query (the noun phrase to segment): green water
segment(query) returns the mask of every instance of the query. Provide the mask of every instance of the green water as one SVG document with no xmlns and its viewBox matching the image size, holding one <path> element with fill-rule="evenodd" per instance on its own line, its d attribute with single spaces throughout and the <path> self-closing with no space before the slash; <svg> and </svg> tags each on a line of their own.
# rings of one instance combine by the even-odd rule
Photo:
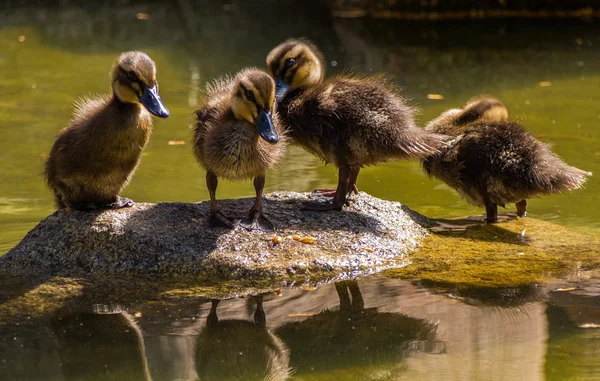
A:
<svg viewBox="0 0 600 381">
<path fill-rule="evenodd" d="M 314 6 L 294 6 L 274 5 L 269 2 L 233 3 L 233 8 L 212 2 L 194 6 L 182 1 L 175 8 L 162 4 L 129 4 L 116 11 L 108 7 L 79 8 L 72 6 L 54 9 L 18 7 L 1 11 L 0 44 L 0 163 L 0 254 L 12 248 L 37 222 L 53 211 L 51 192 L 46 189 L 41 176 L 42 165 L 57 132 L 69 122 L 73 102 L 83 96 L 109 91 L 108 72 L 116 56 L 122 51 L 141 48 L 157 62 L 162 98 L 172 112 L 167 120 L 156 120 L 154 132 L 136 175 L 123 194 L 139 202 L 199 201 L 208 199 L 204 175 L 191 154 L 189 127 L 193 110 L 200 102 L 205 82 L 247 66 L 264 66 L 264 57 L 275 44 L 290 36 L 309 36 L 324 50 L 332 72 L 351 69 L 360 72 L 386 72 L 420 110 L 419 122 L 424 123 L 446 109 L 464 104 L 468 99 L 485 93 L 501 98 L 515 117 L 539 138 L 554 145 L 554 150 L 572 165 L 600 174 L 600 109 L 596 100 L 600 81 L 600 28 L 593 23 L 572 22 L 536 24 L 492 22 L 438 23 L 385 22 L 331 19 L 324 9 Z M 385 199 L 397 200 L 433 218 L 479 214 L 483 211 L 470 205 L 448 187 L 423 175 L 418 162 L 403 161 L 363 169 L 358 188 Z M 596 235 L 600 234 L 600 177 L 593 175 L 583 191 L 537 199 L 530 202 L 530 215 Z M 281 165 L 267 176 L 267 191 L 286 190 L 303 191 L 336 184 L 336 169 L 293 147 Z M 223 198 L 253 195 L 251 182 L 222 183 L 217 196 Z M 141 11 L 150 15 L 150 20 L 138 20 L 135 15 Z M 427 94 L 443 94 L 444 100 L 428 100 Z M 168 141 L 185 141 L 185 145 L 169 145 Z M 551 82 L 551 86 L 539 87 L 541 81 Z"/>
</svg>

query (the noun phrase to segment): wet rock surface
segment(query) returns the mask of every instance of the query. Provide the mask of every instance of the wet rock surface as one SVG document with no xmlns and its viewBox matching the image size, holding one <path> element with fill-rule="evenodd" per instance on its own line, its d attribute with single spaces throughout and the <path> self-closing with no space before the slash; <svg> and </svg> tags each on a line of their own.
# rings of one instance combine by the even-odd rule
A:
<svg viewBox="0 0 600 381">
<path fill-rule="evenodd" d="M 299 210 L 312 195 L 288 192 L 265 195 L 264 209 L 276 228 L 275 232 L 248 231 L 240 227 L 233 229 L 209 228 L 206 222 L 209 212 L 208 202 L 193 204 L 180 203 L 138 204 L 131 208 L 98 212 L 57 211 L 38 224 L 19 244 L 0 259 L 0 271 L 12 274 L 77 276 L 144 275 L 173 277 L 182 276 L 218 279 L 256 278 L 261 279 L 285 276 L 293 276 L 331 278 L 362 275 L 405 265 L 405 255 L 416 248 L 426 235 L 430 221 L 399 203 L 381 200 L 360 192 L 343 212 L 334 211 L 323 213 Z M 219 201 L 220 210 L 229 216 L 242 218 L 252 206 L 253 198 Z M 297 238 L 314 237 L 314 243 L 299 242 Z"/>
</svg>

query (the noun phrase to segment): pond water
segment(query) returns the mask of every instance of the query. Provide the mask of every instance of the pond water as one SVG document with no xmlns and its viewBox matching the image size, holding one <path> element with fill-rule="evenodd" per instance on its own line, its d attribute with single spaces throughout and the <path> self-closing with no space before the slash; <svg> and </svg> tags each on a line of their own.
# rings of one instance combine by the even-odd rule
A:
<svg viewBox="0 0 600 381">
<path fill-rule="evenodd" d="M 97 304 L 94 298 L 84 292 L 61 308 L 40 310 L 32 308 L 17 317 L 0 316 L 0 381 L 56 381 L 125 380 L 129 381 L 220 380 L 342 380 L 594 380 L 600 379 L 600 274 L 589 273 L 584 279 L 566 280 L 559 284 L 529 285 L 516 288 L 455 290 L 425 283 L 376 277 L 300 289 L 289 289 L 220 301 L 203 298 L 146 302 L 140 300 L 127 304 L 118 294 Z"/>
<path fill-rule="evenodd" d="M 83 95 L 108 92 L 108 71 L 119 52 L 136 49 L 146 51 L 157 63 L 161 94 L 172 115 L 167 120 L 155 120 L 155 130 L 136 175 L 123 194 L 139 202 L 195 202 L 208 199 L 204 175 L 191 154 L 189 126 L 206 82 L 248 66 L 264 67 L 264 58 L 273 46 L 291 36 L 306 36 L 323 49 L 332 73 L 350 70 L 365 73 L 386 73 L 419 110 L 418 121 L 422 125 L 446 109 L 463 105 L 469 99 L 484 94 L 499 97 L 525 126 L 571 165 L 600 175 L 600 108 L 597 101 L 600 84 L 600 24 L 589 21 L 460 21 L 432 23 L 334 19 L 326 8 L 312 2 L 238 1 L 165 2 L 119 1 L 119 5 L 84 5 L 64 0 L 61 7 L 28 6 L 14 1 L 0 7 L 0 235 L 0 256 L 6 252 L 43 218 L 54 211 L 52 197 L 41 176 L 43 162 L 56 135 L 71 117 L 73 102 Z M 446 289 L 438 285 L 380 277 L 233 299 L 214 303 L 209 299 L 122 302 L 119 294 L 91 302 L 84 294 L 59 309 L 42 308 L 28 301 L 28 293 L 4 299 L 7 289 L 0 291 L 0 380 L 251 380 L 255 379 L 340 380 L 575 380 L 600 380 L 600 278 L 597 273 L 583 272 L 554 284 L 539 284 L 503 289 Z M 444 184 L 427 178 L 417 162 L 400 161 L 362 169 L 358 188 L 381 198 L 399 201 L 435 219 L 482 214 Z M 600 177 L 596 175 L 580 191 L 531 200 L 528 215 L 600 237 Z M 289 190 L 302 192 L 336 184 L 337 171 L 298 148 L 291 148 L 282 164 L 267 176 L 266 191 Z M 251 182 L 221 183 L 218 198 L 253 196 Z M 263 310 L 255 308 L 262 297 Z"/>
</svg>

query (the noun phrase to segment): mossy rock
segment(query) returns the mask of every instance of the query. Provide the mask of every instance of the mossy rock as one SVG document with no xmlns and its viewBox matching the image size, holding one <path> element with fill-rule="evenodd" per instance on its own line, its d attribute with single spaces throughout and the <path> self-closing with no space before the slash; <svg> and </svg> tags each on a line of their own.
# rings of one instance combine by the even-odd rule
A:
<svg viewBox="0 0 600 381">
<path fill-rule="evenodd" d="M 540 220 L 511 216 L 496 224 L 485 224 L 475 218 L 440 221 L 432 230 L 437 232 L 425 241 L 420 249 L 411 255 L 412 264 L 402 269 L 393 270 L 383 273 L 387 276 L 428 281 L 443 287 L 453 287 L 463 291 L 467 289 L 478 289 L 481 293 L 485 288 L 492 289 L 525 286 L 567 276 L 583 269 L 590 269 L 600 267 L 600 238 L 578 233 L 561 226 Z"/>
</svg>

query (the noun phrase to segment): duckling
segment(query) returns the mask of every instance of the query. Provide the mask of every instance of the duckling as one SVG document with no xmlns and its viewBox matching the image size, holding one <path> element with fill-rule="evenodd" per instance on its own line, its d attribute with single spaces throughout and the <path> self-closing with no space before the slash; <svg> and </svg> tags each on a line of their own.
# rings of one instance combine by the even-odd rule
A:
<svg viewBox="0 0 600 381">
<path fill-rule="evenodd" d="M 341 210 L 346 203 L 349 192 L 357 192 L 356 181 L 361 168 L 394 159 L 401 159 L 413 157 L 422 158 L 435 153 L 444 142 L 444 138 L 416 127 L 413 117 L 414 111 L 404 100 L 379 77 L 338 76 L 325 80 L 325 65 L 323 55 L 310 41 L 291 39 L 274 48 L 268 55 L 266 60 L 268 68 L 277 85 L 278 111 L 292 141 L 327 163 L 333 163 L 339 170 L 338 184 L 332 203 L 325 204 L 316 202 L 306 203 L 302 209 L 318 211 Z"/>
<path fill-rule="evenodd" d="M 265 182 L 266 171 L 274 166 L 284 155 L 287 140 L 280 129 L 275 109 L 275 83 L 268 74 L 260 70 L 252 68 L 243 70 L 234 77 L 219 80 L 207 87 L 207 99 L 203 106 L 196 111 L 197 122 L 194 131 L 194 154 L 201 165 L 206 171 L 206 183 L 211 197 L 211 215 L 209 219 L 209 226 L 233 227 L 232 219 L 218 210 L 215 196 L 219 177 L 231 180 L 253 179 L 256 195 L 256 200 L 248 215 L 240 221 L 240 225 L 248 229 L 273 230 L 274 226 L 262 213 L 262 194 Z"/>
<path fill-rule="evenodd" d="M 452 109 L 445 112 L 425 126 L 428 131 L 453 136 L 448 146 L 442 148 L 440 152 L 427 157 L 422 161 L 424 169 L 429 176 L 436 177 L 455 189 L 470 203 L 479 206 L 485 206 L 487 222 L 492 223 L 498 220 L 497 205 L 503 206 L 507 203 L 516 203 L 517 215 L 521 217 L 526 215 L 528 198 L 544 194 L 558 193 L 580 188 L 591 173 L 569 166 L 550 150 L 549 146 L 536 139 L 517 123 L 508 121 L 508 109 L 497 99 L 480 99 L 468 104 L 462 109 Z"/>
<path fill-rule="evenodd" d="M 152 120 L 150 114 L 163 118 L 168 117 L 169 112 L 159 97 L 155 63 L 144 52 L 133 51 L 124 53 L 119 56 L 111 72 L 112 95 L 83 100 L 77 104 L 74 116 L 67 127 L 61 131 L 53 145 L 45 166 L 45 175 L 48 186 L 54 191 L 56 204 L 59 209 L 67 207 L 79 210 L 88 210 L 129 207 L 135 205 L 131 199 L 120 197 L 119 193 L 130 181 L 139 163 L 141 154 L 149 139 L 152 129 Z"/>
</svg>

